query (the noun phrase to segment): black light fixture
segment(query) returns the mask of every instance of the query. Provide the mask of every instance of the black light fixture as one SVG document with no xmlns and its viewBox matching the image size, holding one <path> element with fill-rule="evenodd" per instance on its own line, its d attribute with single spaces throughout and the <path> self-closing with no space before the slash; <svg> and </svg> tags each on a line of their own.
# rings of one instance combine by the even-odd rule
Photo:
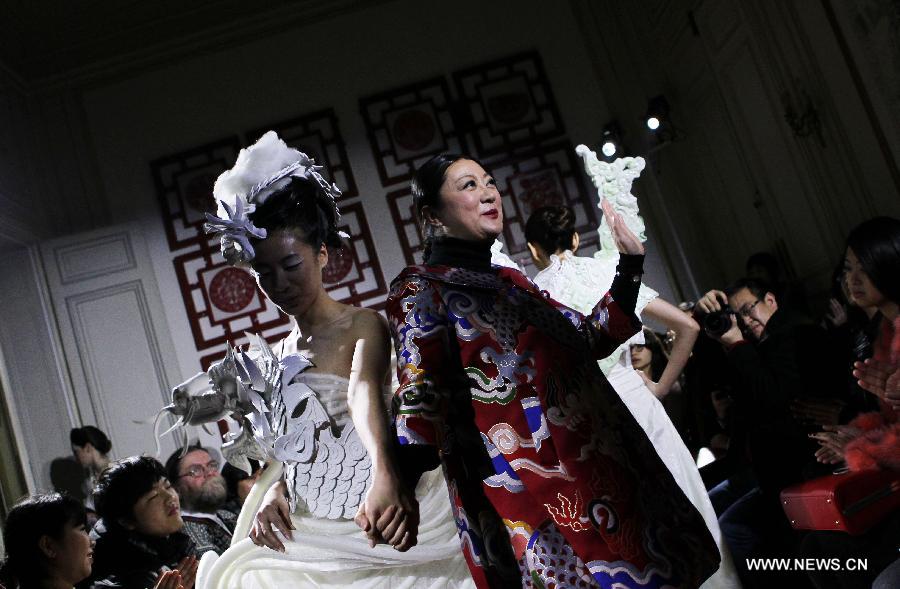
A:
<svg viewBox="0 0 900 589">
<path fill-rule="evenodd" d="M 621 135 L 621 128 L 615 120 L 605 125 L 602 131 L 600 143 L 601 147 L 600 151 L 606 159 L 611 160 L 622 150 Z"/>
<path fill-rule="evenodd" d="M 650 131 L 654 133 L 664 131 L 670 125 L 669 116 L 670 107 L 668 102 L 664 96 L 659 95 L 650 99 L 644 119 L 645 124 Z"/>
</svg>

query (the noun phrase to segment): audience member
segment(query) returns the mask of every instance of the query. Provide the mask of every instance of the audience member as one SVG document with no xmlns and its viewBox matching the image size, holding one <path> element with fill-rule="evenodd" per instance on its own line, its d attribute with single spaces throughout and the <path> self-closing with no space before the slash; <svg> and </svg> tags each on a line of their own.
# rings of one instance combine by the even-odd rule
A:
<svg viewBox="0 0 900 589">
<path fill-rule="evenodd" d="M 183 531 L 194 541 L 198 555 L 210 550 L 220 554 L 225 551 L 230 545 L 238 513 L 225 508 L 227 497 L 227 482 L 218 470 L 218 464 L 204 447 L 192 446 L 184 454 L 180 449 L 171 455 L 165 464 L 168 479 L 173 482 L 179 496 L 181 505 L 181 515 L 184 522 Z"/>
<path fill-rule="evenodd" d="M 193 541 L 181 531 L 183 523 L 180 513 L 178 496 L 168 480 L 163 465 L 153 458 L 135 456 L 115 462 L 102 472 L 94 491 L 96 507 L 100 518 L 90 535 L 96 542 L 92 587 L 144 588 L 170 581 L 175 577 L 187 589 L 193 588 L 197 565 Z M 162 573 L 170 569 L 178 572 L 178 576 L 170 574 L 163 578 Z"/>
<path fill-rule="evenodd" d="M 96 427 L 88 425 L 78 428 L 73 428 L 70 432 L 70 442 L 73 454 L 76 460 L 85 470 L 87 474 L 83 485 L 84 489 L 85 503 L 88 513 L 88 524 L 91 528 L 97 519 L 92 492 L 98 476 L 110 463 L 109 453 L 112 445 L 106 434 Z"/>
<path fill-rule="evenodd" d="M 739 566 L 761 549 L 789 551 L 792 535 L 780 507 L 779 492 L 788 485 L 821 473 L 815 469 L 815 447 L 807 437 L 807 431 L 789 408 L 796 398 L 830 398 L 838 395 L 843 375 L 828 346 L 822 329 L 780 305 L 774 292 L 757 281 L 744 278 L 726 292 L 712 290 L 697 303 L 698 311 L 707 314 L 722 311 L 727 302 L 732 314 L 723 316 L 723 329 L 710 334 L 723 345 L 736 401 L 737 418 L 732 455 L 739 459 L 749 455 L 750 467 L 737 463 L 728 479 L 710 491 L 710 496 L 720 515 L 720 525 Z M 709 318 L 702 318 L 709 331 L 712 326 Z"/>
<path fill-rule="evenodd" d="M 2 534 L 7 556 L 0 567 L 0 585 L 8 589 L 23 588 L 69 588 L 91 575 L 93 545 L 85 526 L 85 508 L 77 499 L 58 493 L 30 496 L 19 502 L 9 511 Z"/>
<path fill-rule="evenodd" d="M 632 367 L 643 375 L 644 381 L 659 382 L 668 363 L 667 345 L 658 334 L 645 327 L 643 330 L 644 344 L 631 344 L 630 349 L 630 356 Z M 683 380 L 680 375 L 672 384 L 667 395 L 660 399 L 662 405 L 692 456 L 696 456 L 699 446 L 697 442 L 697 433 L 693 425 L 689 400 L 684 393 Z"/>
</svg>

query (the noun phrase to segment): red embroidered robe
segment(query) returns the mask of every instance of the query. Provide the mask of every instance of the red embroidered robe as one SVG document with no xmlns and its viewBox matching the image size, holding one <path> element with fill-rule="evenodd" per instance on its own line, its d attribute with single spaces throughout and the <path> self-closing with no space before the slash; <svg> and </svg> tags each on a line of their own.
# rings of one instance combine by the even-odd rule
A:
<svg viewBox="0 0 900 589">
<path fill-rule="evenodd" d="M 439 265 L 407 268 L 394 280 L 386 308 L 396 344 L 400 385 L 393 400 L 394 425 L 401 449 L 425 446 L 437 449 L 444 467 L 464 554 L 478 587 L 501 587 L 511 577 L 498 574 L 504 548 L 516 560 L 523 586 L 594 587 L 696 587 L 718 568 L 718 551 L 702 519 L 677 486 L 638 424 L 607 382 L 596 364 L 641 328 L 635 315 L 623 312 L 607 293 L 588 318 L 546 297 L 519 271 L 503 268 L 484 273 Z"/>
</svg>

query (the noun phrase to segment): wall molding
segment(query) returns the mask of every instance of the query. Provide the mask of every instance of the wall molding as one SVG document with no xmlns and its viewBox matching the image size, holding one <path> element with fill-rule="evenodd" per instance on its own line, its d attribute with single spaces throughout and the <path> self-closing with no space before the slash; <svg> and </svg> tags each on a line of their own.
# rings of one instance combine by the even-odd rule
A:
<svg viewBox="0 0 900 589">
<path fill-rule="evenodd" d="M 54 254 L 59 271 L 61 283 L 67 285 L 125 271 L 136 269 L 137 265 L 130 237 L 125 231 L 111 235 L 105 236 L 87 241 L 54 249 Z M 79 261 L 83 267 L 85 261 L 97 262 L 97 266 L 80 269 L 75 269 L 74 264 Z M 110 264 L 102 264 L 106 261 L 114 261 Z"/>
<path fill-rule="evenodd" d="M 165 394 L 170 385 L 163 369 L 164 365 L 159 342 L 154 328 L 144 287 L 139 279 L 112 286 L 85 292 L 65 298 L 69 320 L 72 327 L 81 366 L 88 389 L 88 396 L 94 413 L 104 424 L 107 428 L 111 429 L 111 421 L 106 413 L 104 399 L 115 399 L 115 395 L 103 389 L 98 373 L 96 351 L 89 344 L 86 324 L 80 308 L 86 304 L 123 295 L 132 295 L 139 312 L 140 322 L 151 357 L 151 361 L 158 385 L 157 389 L 161 392 L 160 398 L 165 403 L 169 402 Z"/>
</svg>

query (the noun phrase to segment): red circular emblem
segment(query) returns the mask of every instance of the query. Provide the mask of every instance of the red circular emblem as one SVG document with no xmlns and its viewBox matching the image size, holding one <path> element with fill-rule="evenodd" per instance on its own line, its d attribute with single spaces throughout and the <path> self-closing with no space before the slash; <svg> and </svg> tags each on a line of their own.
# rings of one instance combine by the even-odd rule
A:
<svg viewBox="0 0 900 589">
<path fill-rule="evenodd" d="M 334 284 L 339 282 L 347 276 L 352 268 L 353 264 L 352 256 L 349 249 L 346 245 L 342 245 L 340 249 L 329 251 L 329 261 L 322 273 L 322 279 L 324 284 Z"/>
<path fill-rule="evenodd" d="M 433 141 L 436 129 L 434 121 L 428 113 L 415 109 L 410 109 L 398 115 L 392 126 L 392 134 L 397 144 L 409 151 L 418 151 L 426 147 Z"/>
<path fill-rule="evenodd" d="M 225 312 L 234 313 L 246 307 L 252 302 L 256 292 L 256 285 L 250 274 L 245 271 L 235 268 L 226 268 L 215 275 L 209 284 L 209 294 L 210 302 L 217 308 Z"/>
</svg>

